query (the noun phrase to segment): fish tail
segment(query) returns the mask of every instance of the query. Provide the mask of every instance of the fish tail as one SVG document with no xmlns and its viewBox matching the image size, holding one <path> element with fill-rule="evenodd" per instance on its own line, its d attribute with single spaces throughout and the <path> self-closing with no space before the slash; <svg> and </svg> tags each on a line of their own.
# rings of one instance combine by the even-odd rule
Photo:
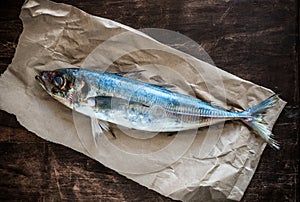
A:
<svg viewBox="0 0 300 202">
<path fill-rule="evenodd" d="M 279 98 L 276 94 L 256 105 L 242 112 L 243 115 L 250 117 L 250 118 L 243 119 L 242 121 L 251 128 L 252 128 L 255 133 L 257 134 L 264 140 L 273 148 L 279 150 L 280 147 L 278 142 L 277 141 L 273 139 L 273 135 L 271 131 L 267 126 L 267 123 L 263 120 L 264 116 L 266 110 L 273 107 L 279 99 Z"/>
</svg>

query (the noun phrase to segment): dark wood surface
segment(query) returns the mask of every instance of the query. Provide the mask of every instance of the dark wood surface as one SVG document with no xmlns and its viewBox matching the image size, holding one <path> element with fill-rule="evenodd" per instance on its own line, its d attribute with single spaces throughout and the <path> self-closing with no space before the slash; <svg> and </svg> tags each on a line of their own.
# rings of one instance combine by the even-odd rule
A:
<svg viewBox="0 0 300 202">
<path fill-rule="evenodd" d="M 278 120 L 273 130 L 282 147 L 280 151 L 275 151 L 267 147 L 263 154 L 257 170 L 248 188 L 242 201 L 248 202 L 275 201 L 298 201 L 299 193 L 298 171 L 299 155 L 298 151 L 299 129 L 298 44 L 299 36 L 299 14 L 297 1 L 249 0 L 237 1 L 233 0 L 223 1 L 215 0 L 191 1 L 153 0 L 155 1 L 129 0 L 122 1 L 114 0 L 99 1 L 95 0 L 57 0 L 55 1 L 71 4 L 89 13 L 109 18 L 135 28 L 163 28 L 177 31 L 188 36 L 202 45 L 210 55 L 217 66 L 231 73 L 271 89 L 280 94 L 288 103 Z M 14 116 L 0 110 L 0 201 L 58 201 L 63 200 L 72 201 L 76 200 L 91 201 L 172 201 L 122 176 L 91 159 L 68 148 L 48 142 L 29 132 L 18 123 Z M 1 0 L 0 15 L 0 72 L 3 73 L 12 60 L 22 28 L 22 23 L 18 17 L 23 1 L 11 0 Z"/>
</svg>

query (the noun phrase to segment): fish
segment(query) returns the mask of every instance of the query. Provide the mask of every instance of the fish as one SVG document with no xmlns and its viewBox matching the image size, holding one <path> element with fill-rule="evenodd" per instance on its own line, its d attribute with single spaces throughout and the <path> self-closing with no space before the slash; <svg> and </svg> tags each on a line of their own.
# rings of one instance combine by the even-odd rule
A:
<svg viewBox="0 0 300 202">
<path fill-rule="evenodd" d="M 273 139 L 273 134 L 268 128 L 267 124 L 264 120 L 264 116 L 267 110 L 274 107 L 279 98 L 276 93 L 260 103 L 240 112 L 226 109 L 198 98 L 171 90 L 172 85 L 166 84 L 154 84 L 145 82 L 126 76 L 126 74 L 136 74 L 142 71 L 122 72 L 112 73 L 104 71 L 99 71 L 80 68 L 64 68 L 51 71 L 43 71 L 36 75 L 35 78 L 44 90 L 53 98 L 67 107 L 92 118 L 92 127 L 98 128 L 100 136 L 105 131 L 110 131 L 110 123 L 138 130 L 152 132 L 174 132 L 200 128 L 227 121 L 239 120 L 249 127 L 253 132 L 259 136 L 274 149 L 280 149 L 279 143 Z"/>
</svg>

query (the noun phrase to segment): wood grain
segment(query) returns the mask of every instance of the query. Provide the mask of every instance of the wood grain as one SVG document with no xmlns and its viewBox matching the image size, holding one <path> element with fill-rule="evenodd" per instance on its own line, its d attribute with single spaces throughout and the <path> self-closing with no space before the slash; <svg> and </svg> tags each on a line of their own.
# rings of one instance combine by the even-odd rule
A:
<svg viewBox="0 0 300 202">
<path fill-rule="evenodd" d="M 280 201 L 295 202 L 299 197 L 298 167 L 299 159 L 298 149 L 299 133 L 299 90 L 298 71 L 299 13 L 297 1 L 274 1 L 270 0 L 226 1 L 211 0 L 197 1 L 188 0 L 184 1 L 158 0 L 151 1 L 139 0 L 107 0 L 103 1 L 93 0 L 57 0 L 56 2 L 71 4 L 89 13 L 111 19 L 135 28 L 163 28 L 177 31 L 191 38 L 200 44 L 209 54 L 217 66 L 233 74 L 271 89 L 278 93 L 288 103 L 273 130 L 282 147 L 281 151 L 274 151 L 268 147 L 263 154 L 257 170 L 242 200 L 243 202 Z M 7 201 L 102 201 L 173 201 L 124 177 L 83 155 L 65 147 L 48 142 L 29 132 L 18 123 L 15 116 L 0 110 L 0 201 Z M 2 0 L 0 10 L 0 72 L 3 73 L 12 60 L 22 29 L 22 24 L 18 17 L 23 2 L 15 0 Z"/>
</svg>

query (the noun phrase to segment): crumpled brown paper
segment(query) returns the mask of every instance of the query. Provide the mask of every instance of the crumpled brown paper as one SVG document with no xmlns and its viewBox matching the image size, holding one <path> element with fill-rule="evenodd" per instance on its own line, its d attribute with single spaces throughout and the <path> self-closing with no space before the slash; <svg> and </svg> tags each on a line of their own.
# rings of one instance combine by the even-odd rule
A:
<svg viewBox="0 0 300 202">
<path fill-rule="evenodd" d="M 0 82 L 0 108 L 16 115 L 19 122 L 29 130 L 43 138 L 56 143 L 62 144 L 91 157 L 131 179 L 166 196 L 183 201 L 214 201 L 230 199 L 237 201 L 241 199 L 254 173 L 266 144 L 252 133 L 241 122 L 230 122 L 207 128 L 203 128 L 191 135 L 184 132 L 172 136 L 160 135 L 142 137 L 134 131 L 119 127 L 113 126 L 116 139 L 107 134 L 96 145 L 92 137 L 89 118 L 73 112 L 54 100 L 41 89 L 34 78 L 38 70 L 50 70 L 75 66 L 103 70 L 127 71 L 133 69 L 142 69 L 147 70 L 141 74 L 142 80 L 150 82 L 163 82 L 177 84 L 175 90 L 209 100 L 225 108 L 242 110 L 260 102 L 275 93 L 267 89 L 236 77 L 213 66 L 184 53 L 168 47 L 131 28 L 107 19 L 92 16 L 74 7 L 43 0 L 28 0 L 22 7 L 21 18 L 23 22 L 24 28 L 12 63 L 1 77 Z M 285 104 L 281 99 L 276 106 L 268 111 L 266 119 L 271 129 Z"/>
</svg>

